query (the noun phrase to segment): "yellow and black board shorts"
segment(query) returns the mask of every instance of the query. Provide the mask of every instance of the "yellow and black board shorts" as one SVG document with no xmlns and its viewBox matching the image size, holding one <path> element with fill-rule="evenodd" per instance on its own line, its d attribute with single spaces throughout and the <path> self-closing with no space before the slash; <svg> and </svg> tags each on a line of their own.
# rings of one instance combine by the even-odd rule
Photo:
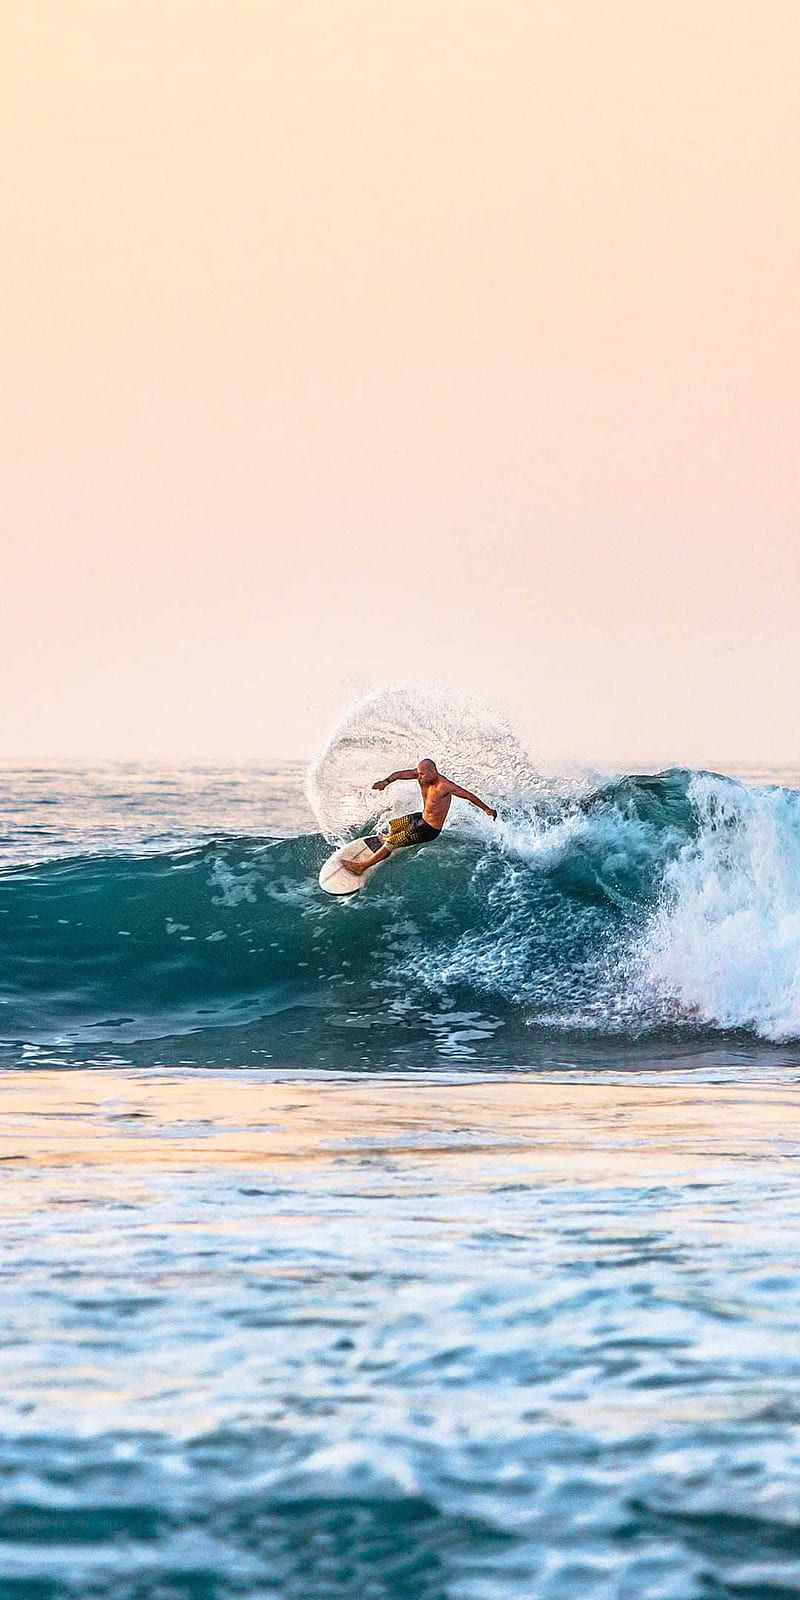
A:
<svg viewBox="0 0 800 1600">
<path fill-rule="evenodd" d="M 441 830 L 434 827 L 424 820 L 421 811 L 394 819 L 390 822 L 388 832 L 383 838 L 383 842 L 388 849 L 393 850 L 431 842 L 438 838 Z"/>
</svg>

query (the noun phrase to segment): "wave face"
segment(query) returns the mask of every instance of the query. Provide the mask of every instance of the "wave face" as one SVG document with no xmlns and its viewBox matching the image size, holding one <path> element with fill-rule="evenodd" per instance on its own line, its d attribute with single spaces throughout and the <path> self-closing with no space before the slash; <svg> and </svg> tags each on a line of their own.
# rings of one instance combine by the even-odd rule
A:
<svg viewBox="0 0 800 1600">
<path fill-rule="evenodd" d="M 435 846 L 400 853 L 375 876 L 364 893 L 345 903 L 323 896 L 315 879 L 330 846 L 318 833 L 278 840 L 228 839 L 161 853 L 92 855 L 0 873 L 0 1034 L 5 1043 L 77 1052 L 84 1061 L 115 1047 L 125 1058 L 146 1044 L 151 1060 L 266 1060 L 355 1069 L 386 1061 L 427 1063 L 421 1045 L 441 1057 L 524 1061 L 536 1031 L 642 1036 L 654 1030 L 747 1030 L 770 1041 L 800 1038 L 800 793 L 777 788 L 752 790 L 732 779 L 674 769 L 654 777 L 630 776 L 579 793 L 571 778 L 560 793 L 553 780 L 509 801 L 497 827 L 460 815 Z"/>
</svg>

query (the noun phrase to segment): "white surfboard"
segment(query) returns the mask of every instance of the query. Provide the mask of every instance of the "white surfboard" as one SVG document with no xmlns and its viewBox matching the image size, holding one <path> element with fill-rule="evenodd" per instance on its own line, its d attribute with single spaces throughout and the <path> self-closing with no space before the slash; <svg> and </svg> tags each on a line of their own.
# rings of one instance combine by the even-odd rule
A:
<svg viewBox="0 0 800 1600">
<path fill-rule="evenodd" d="M 383 841 L 374 835 L 367 838 L 361 838 L 350 842 L 333 853 L 323 865 L 319 874 L 319 885 L 328 893 L 334 895 L 349 895 L 359 891 L 376 868 L 371 868 L 359 876 L 355 876 L 341 865 L 344 860 L 362 860 L 375 854 L 381 847 Z M 377 863 L 378 867 L 384 863 Z"/>
</svg>

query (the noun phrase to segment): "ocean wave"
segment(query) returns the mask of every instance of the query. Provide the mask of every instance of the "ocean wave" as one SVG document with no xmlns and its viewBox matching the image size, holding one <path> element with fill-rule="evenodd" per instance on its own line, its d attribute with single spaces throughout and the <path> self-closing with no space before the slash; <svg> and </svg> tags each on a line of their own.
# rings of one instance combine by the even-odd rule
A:
<svg viewBox="0 0 800 1600">
<path fill-rule="evenodd" d="M 771 1041 L 800 1038 L 800 793 L 776 788 L 754 790 L 712 774 L 675 770 L 652 776 L 631 775 L 591 789 L 553 782 L 508 796 L 498 826 L 456 818 L 436 846 L 399 853 L 352 901 L 333 901 L 317 887 L 317 874 L 330 846 L 320 833 L 281 839 L 225 838 L 192 849 L 56 860 L 0 873 L 0 1040 L 43 1045 L 182 1039 L 273 1024 L 264 1055 L 289 1050 L 288 1035 L 301 1032 L 325 1061 L 324 1041 L 337 1037 L 340 1065 L 355 1038 L 405 1036 L 441 1043 L 450 1031 L 488 1053 L 505 1028 L 573 1029 L 620 1036 L 659 1028 L 744 1029 Z"/>
</svg>

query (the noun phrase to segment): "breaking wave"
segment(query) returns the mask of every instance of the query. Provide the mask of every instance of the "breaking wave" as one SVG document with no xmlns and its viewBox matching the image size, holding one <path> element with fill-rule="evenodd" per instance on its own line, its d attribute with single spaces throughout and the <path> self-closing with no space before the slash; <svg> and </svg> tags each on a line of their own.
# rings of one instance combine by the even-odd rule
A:
<svg viewBox="0 0 800 1600">
<path fill-rule="evenodd" d="M 0 877 L 0 1037 L 7 1045 L 98 1050 L 174 1041 L 173 1059 L 202 1062 L 209 1041 L 227 1040 L 231 1056 L 351 1067 L 400 1056 L 426 1042 L 440 1053 L 503 1058 L 503 1039 L 514 1039 L 517 1060 L 532 1029 L 640 1036 L 651 1030 L 747 1031 L 769 1041 L 800 1038 L 800 793 L 782 788 L 749 789 L 733 779 L 683 769 L 598 783 L 532 775 L 509 744 L 498 824 L 459 815 L 435 846 L 399 853 L 352 901 L 333 901 L 318 890 L 316 874 L 330 847 L 322 833 L 280 839 L 232 838 L 160 853 L 91 855 L 5 871 Z M 311 782 L 328 795 L 324 832 L 335 837 L 357 821 L 353 796 L 326 784 L 324 762 Z M 458 778 L 486 785 L 486 775 L 461 761 Z M 376 772 L 375 751 L 363 771 Z"/>
</svg>

